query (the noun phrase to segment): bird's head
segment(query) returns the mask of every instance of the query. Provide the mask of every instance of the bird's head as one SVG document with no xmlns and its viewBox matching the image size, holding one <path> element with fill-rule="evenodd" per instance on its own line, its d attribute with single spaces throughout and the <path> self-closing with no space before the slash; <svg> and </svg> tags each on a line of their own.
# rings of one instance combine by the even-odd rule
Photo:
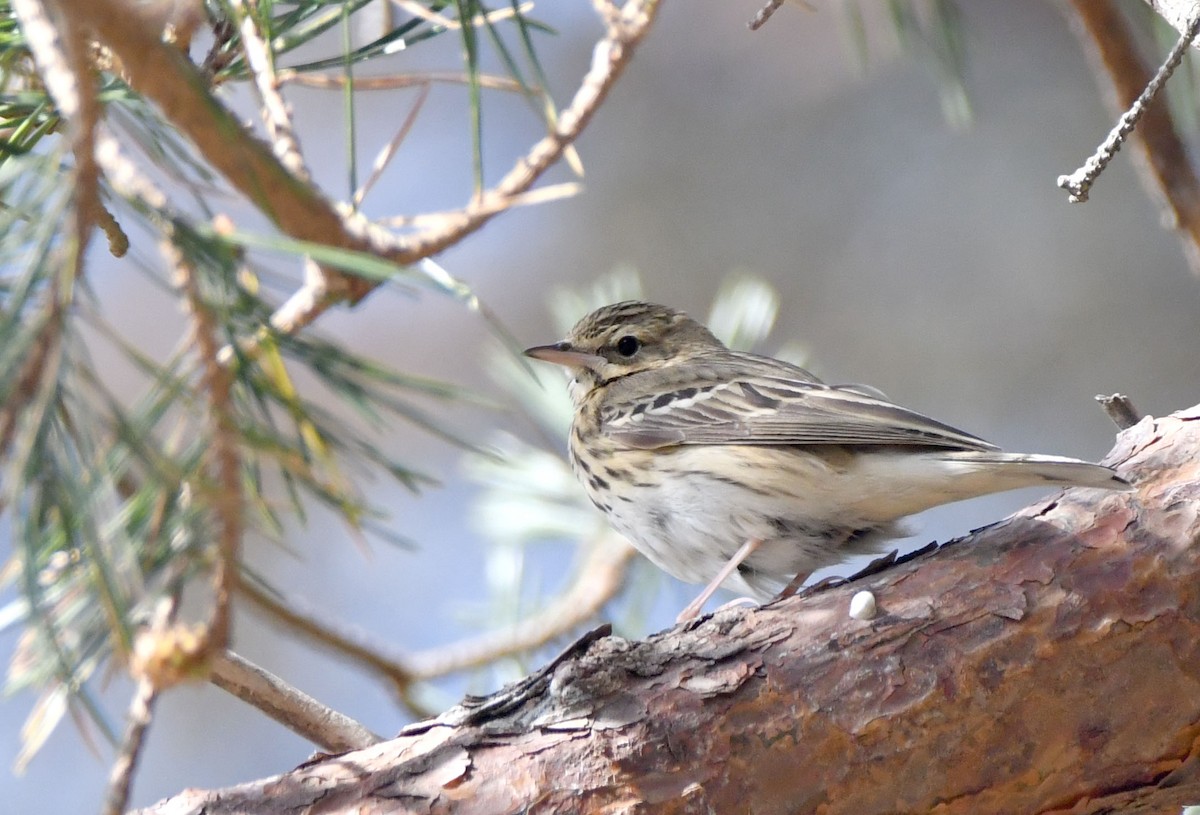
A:
<svg viewBox="0 0 1200 815">
<path fill-rule="evenodd" d="M 638 301 L 626 301 L 599 308 L 581 319 L 561 342 L 529 348 L 523 353 L 533 358 L 565 366 L 574 373 L 577 388 L 573 388 L 573 394 L 581 394 L 598 384 L 610 382 L 626 375 L 659 368 L 691 358 L 698 354 L 724 347 L 707 328 L 684 313 L 664 306 Z"/>
</svg>

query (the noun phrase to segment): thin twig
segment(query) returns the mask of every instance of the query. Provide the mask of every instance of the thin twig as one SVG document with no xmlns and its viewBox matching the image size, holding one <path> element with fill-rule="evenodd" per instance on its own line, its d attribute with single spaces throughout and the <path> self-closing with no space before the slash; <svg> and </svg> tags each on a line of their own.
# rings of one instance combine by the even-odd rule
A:
<svg viewBox="0 0 1200 815">
<path fill-rule="evenodd" d="M 1073 174 L 1059 176 L 1057 184 L 1070 193 L 1068 200 L 1073 203 L 1086 202 L 1090 188 L 1146 113 L 1149 106 L 1179 63 L 1200 29 L 1200 11 L 1197 11 L 1187 28 L 1156 73 L 1144 86 L 1095 153 Z M 1127 25 L 1107 0 L 1072 0 L 1071 4 L 1088 33 L 1092 35 L 1106 67 L 1111 69 L 1105 44 L 1121 37 L 1120 31 L 1127 31 Z M 1140 65 L 1141 60 L 1134 55 L 1132 60 L 1122 60 L 1126 64 L 1130 61 Z M 1114 78 L 1113 82 L 1129 81 L 1129 77 Z"/>
<path fill-rule="evenodd" d="M 90 45 L 83 31 L 65 9 L 53 2 L 48 8 L 36 0 L 18 0 L 13 4 L 43 80 L 59 112 L 69 123 L 73 154 L 75 158 L 73 224 L 74 244 L 71 268 L 76 276 L 81 275 L 91 232 L 98 218 L 106 214 L 99 198 L 99 170 L 95 157 L 96 131 L 100 117 L 100 108 L 95 91 L 94 70 L 90 60 Z M 48 14 L 50 9 L 55 13 L 53 22 Z"/>
<path fill-rule="evenodd" d="M 597 5 L 608 24 L 607 35 L 595 47 L 592 66 L 585 75 L 570 105 L 561 112 L 553 130 L 530 149 L 501 180 L 495 187 L 475 197 L 465 209 L 450 216 L 440 225 L 402 239 L 398 251 L 387 253 L 396 263 L 409 264 L 437 253 L 478 229 L 495 215 L 511 207 L 514 199 L 532 187 L 535 181 L 558 160 L 584 129 L 630 61 L 634 51 L 648 32 L 658 7 L 657 0 L 631 0 L 618 11 L 616 5 L 597 1 Z M 292 332 L 307 326 L 337 300 L 322 287 L 310 292 L 305 285 L 276 311 L 271 321 L 280 331 Z"/>
<path fill-rule="evenodd" d="M 1147 194 L 1159 204 L 1163 223 L 1173 226 L 1183 246 L 1185 256 L 1194 275 L 1200 276 L 1200 186 L 1191 156 L 1177 133 L 1168 106 L 1159 102 L 1148 107 L 1133 140 L 1135 166 Z M 1151 71 L 1143 62 L 1129 24 L 1110 0 L 1071 0 L 1072 20 L 1094 66 L 1094 73 L 1114 113 L 1126 109 L 1151 79 Z"/>
<path fill-rule="evenodd" d="M 215 657 L 212 667 L 211 681 L 217 686 L 246 702 L 294 732 L 329 752 L 338 753 L 367 747 L 380 742 L 381 738 L 356 721 L 326 706 L 267 671 L 231 651 L 226 651 Z"/>
<path fill-rule="evenodd" d="M 272 53 L 260 33 L 255 16 L 257 12 L 255 0 L 231 0 L 231 7 L 240 19 L 240 30 L 242 46 L 261 101 L 264 120 L 276 157 L 297 178 L 307 180 L 310 176 L 294 132 L 290 111 L 279 90 L 279 81 L 275 75 Z"/>
<path fill-rule="evenodd" d="M 561 594 L 536 613 L 519 621 L 509 629 L 490 632 L 455 643 L 412 654 L 409 659 L 414 677 L 433 678 L 487 665 L 505 657 L 534 650 L 593 620 L 622 587 L 628 565 L 636 551 L 625 541 L 612 533 L 601 536 L 589 547 L 587 558 L 578 570 L 572 584 Z"/>
<path fill-rule="evenodd" d="M 253 136 L 240 120 L 212 94 L 208 76 L 171 45 L 164 43 L 151 10 L 144 4 L 129 4 L 120 0 L 59 0 L 82 26 L 121 61 L 126 79 L 136 90 L 155 103 L 183 135 L 189 138 L 203 157 L 287 235 L 332 246 L 383 255 L 396 244 L 380 230 L 372 230 L 367 223 L 342 214 L 308 182 L 295 176 L 276 158 L 268 145 Z M 368 281 L 340 275 L 326 284 L 327 296 L 339 300 L 355 300 L 373 288 Z"/>
<path fill-rule="evenodd" d="M 468 84 L 472 78 L 461 72 L 432 72 L 356 77 L 353 81 L 355 91 L 393 90 L 436 83 L 447 84 Z M 278 71 L 277 79 L 280 84 L 289 83 L 323 90 L 343 90 L 346 80 L 345 75 L 300 73 L 290 68 Z M 479 74 L 478 85 L 486 89 L 525 93 L 527 89 L 515 80 L 490 74 Z"/>
<path fill-rule="evenodd" d="M 288 604 L 243 579 L 238 586 L 242 595 L 287 628 L 364 666 L 385 678 L 402 694 L 413 682 L 425 681 L 486 665 L 502 658 L 532 651 L 591 621 L 623 586 L 626 570 L 635 551 L 623 540 L 607 532 L 587 547 L 588 554 L 568 587 L 539 611 L 508 628 L 494 630 L 462 641 L 404 655 L 384 656 L 380 649 L 365 642 L 364 637 L 346 632 Z"/>
<path fill-rule="evenodd" d="M 315 612 L 308 613 L 282 600 L 251 582 L 241 579 L 238 587 L 240 594 L 277 622 L 296 633 L 379 674 L 397 688 L 403 688 L 416 679 L 403 656 L 385 656 L 375 647 L 365 642 L 365 637 L 346 631 L 337 629 L 335 625 L 317 620 Z"/>
<path fill-rule="evenodd" d="M 509 209 L 540 204 L 576 196 L 585 188 L 579 182 L 565 182 L 537 188 L 526 193 L 514 196 L 509 201 L 507 205 Z M 426 213 L 413 216 L 399 216 L 383 219 L 382 223 L 394 228 L 428 228 L 441 222 L 445 219 L 454 216 L 455 212 L 444 212 Z"/>
<path fill-rule="evenodd" d="M 103 813 L 107 815 L 121 815 L 127 808 L 134 775 L 152 718 L 160 688 L 156 681 L 156 674 L 152 671 L 138 674 L 135 692 L 128 709 L 128 722 L 121 749 L 111 768 Z M 160 637 L 171 627 L 178 605 L 178 591 L 173 591 L 159 601 L 149 631 L 145 634 L 152 638 Z"/>
<path fill-rule="evenodd" d="M 766 4 L 757 12 L 747 25 L 750 30 L 757 30 L 763 26 L 783 4 L 784 0 L 767 0 Z"/>
<path fill-rule="evenodd" d="M 382 175 L 388 164 L 401 144 L 411 131 L 421 110 L 429 96 L 431 85 L 427 83 L 420 87 L 420 91 L 410 107 L 409 111 L 397 132 L 389 142 L 378 154 L 373 164 L 371 173 L 366 180 L 354 194 L 353 201 L 355 208 L 360 208 L 364 199 L 374 185 Z"/>
<path fill-rule="evenodd" d="M 606 28 L 610 31 L 617 27 L 621 24 L 621 16 L 622 10 L 618 0 L 592 0 L 592 4 L 595 11 L 602 21 Z"/>
<path fill-rule="evenodd" d="M 68 119 L 79 115 L 80 103 L 78 85 L 54 22 L 49 17 L 48 10 L 40 0 L 12 0 L 11 5 L 19 23 L 27 45 L 37 66 L 39 75 L 60 114 Z"/>
<path fill-rule="evenodd" d="M 121 750 L 111 769 L 103 810 L 104 815 L 120 815 L 126 811 L 131 791 L 133 778 L 149 726 L 152 720 L 153 712 L 159 691 L 148 677 L 142 677 L 138 681 L 128 712 L 128 722 Z"/>
<path fill-rule="evenodd" d="M 573 99 L 550 132 L 530 149 L 495 187 L 470 202 L 459 215 L 421 233 L 400 237 L 332 205 L 312 186 L 293 176 L 208 90 L 203 75 L 175 49 L 162 43 L 160 34 L 140 9 L 115 0 L 61 0 L 84 26 L 120 58 L 131 86 L 158 104 L 167 118 L 192 140 L 204 158 L 291 237 L 336 247 L 368 252 L 407 267 L 442 250 L 476 231 L 530 188 L 562 155 L 587 126 L 650 29 L 658 8 L 658 0 L 631 0 L 619 8 L 610 3 L 596 3 L 606 21 L 606 33 L 594 50 L 593 61 Z M 360 300 L 378 283 L 338 272 L 312 276 L 272 317 L 276 328 L 289 332 L 303 329 L 334 303 Z"/>
<path fill-rule="evenodd" d="M 607 36 L 598 43 L 594 50 L 592 66 L 585 75 L 571 103 L 560 112 L 556 128 L 528 151 L 492 190 L 486 191 L 457 217 L 439 229 L 413 235 L 403 241 L 404 250 L 392 258 L 400 262 L 410 262 L 436 254 L 480 227 L 508 205 L 509 200 L 527 190 L 561 156 L 563 152 L 582 132 L 628 64 L 637 46 L 648 32 L 658 7 L 657 0 L 630 0 L 620 11 L 619 20 L 609 28 Z"/>
<path fill-rule="evenodd" d="M 212 21 L 212 34 L 213 40 L 208 52 L 201 64 L 205 75 L 213 76 L 226 67 L 233 61 L 236 55 L 233 49 L 228 47 L 234 36 L 236 29 L 232 21 L 223 16 Z"/>
<path fill-rule="evenodd" d="M 1095 397 L 1108 416 L 1112 419 L 1119 429 L 1127 429 L 1137 424 L 1143 418 L 1143 414 L 1135 408 L 1130 398 L 1120 393 L 1109 395 L 1099 395 Z"/>
</svg>

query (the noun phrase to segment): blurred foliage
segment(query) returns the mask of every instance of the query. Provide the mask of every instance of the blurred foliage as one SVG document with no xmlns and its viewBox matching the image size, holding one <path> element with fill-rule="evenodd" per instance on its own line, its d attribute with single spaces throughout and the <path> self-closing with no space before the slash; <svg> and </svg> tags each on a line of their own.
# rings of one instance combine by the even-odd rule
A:
<svg viewBox="0 0 1200 815">
<path fill-rule="evenodd" d="M 539 576 L 530 577 L 529 547 L 542 543 L 570 547 L 576 561 L 585 560 L 587 547 L 599 545 L 608 523 L 592 505 L 570 469 L 565 450 L 572 413 L 563 372 L 555 366 L 535 365 L 531 375 L 518 367 L 518 360 L 501 348 L 491 350 L 488 369 L 497 385 L 507 392 L 533 422 L 537 444 L 508 433 L 497 434 L 490 443 L 503 454 L 497 458 L 467 452 L 464 463 L 466 475 L 481 488 L 471 506 L 472 525 L 489 543 L 486 572 L 491 601 L 483 613 L 491 626 L 501 626 L 539 609 L 558 585 L 547 587 Z M 723 280 L 705 322 L 726 345 L 739 350 L 757 350 L 762 346 L 776 323 L 779 295 L 767 282 L 745 271 L 734 271 Z M 632 268 L 618 268 L 583 290 L 558 289 L 548 304 L 559 336 L 545 340 L 559 340 L 582 316 L 605 304 L 644 297 L 640 277 Z M 630 579 L 638 589 L 627 593 L 615 625 L 630 631 L 644 631 L 645 604 L 665 578 L 645 560 L 637 558 Z M 770 350 L 772 355 L 804 365 L 806 354 L 794 343 Z M 521 675 L 525 666 L 517 661 L 511 675 Z"/>
<path fill-rule="evenodd" d="M 103 124 L 135 166 L 168 191 L 166 206 L 99 179 L 99 196 L 112 222 L 133 244 L 128 261 L 184 312 L 175 348 L 141 349 L 105 312 L 104 299 L 80 266 L 74 215 L 75 165 L 67 130 L 41 77 L 10 2 L 0 0 L 0 504 L 14 553 L 0 573 L 18 597 L 0 609 L 0 626 L 22 630 L 5 687 L 42 693 L 25 727 L 20 763 L 27 761 L 68 712 L 112 740 L 115 731 L 94 688 L 104 666 L 124 661 L 156 602 L 211 573 L 217 555 L 214 538 L 222 491 L 211 456 L 218 432 L 232 433 L 239 451 L 244 538 L 280 540 L 289 518 L 304 520 L 318 506 L 334 512 L 354 535 L 396 539 L 356 486 L 382 473 L 411 491 L 431 482 L 417 464 L 386 456 L 378 438 L 399 420 L 457 443 L 463 442 L 432 405 L 475 397 L 441 382 L 391 371 L 312 332 L 287 336 L 271 327 L 271 313 L 301 281 L 304 264 L 317 262 L 377 281 L 437 292 L 480 310 L 471 290 L 431 262 L 400 270 L 372 256 L 298 242 L 283 235 L 213 227 L 213 213 L 229 206 L 228 191 L 157 110 L 130 87 L 104 50 L 96 50 L 96 94 L 103 106 Z M 547 124 L 555 115 L 533 43 L 546 30 L 518 2 L 495 13 L 476 0 L 412 2 L 404 13 L 373 0 L 258 2 L 244 5 L 208 0 L 196 30 L 176 30 L 174 42 L 191 57 L 214 97 L 250 79 L 239 33 L 241 13 L 252 13 L 277 69 L 300 75 L 333 72 L 346 96 L 348 164 L 357 167 L 353 124 L 355 68 L 403 69 L 424 44 L 448 35 L 457 44 L 473 135 L 477 187 L 483 183 L 482 63 L 498 62 L 510 73 L 506 83 Z M 213 406 L 198 351 L 197 324 L 207 319 L 232 380 L 228 405 Z M 143 393 L 115 392 L 93 358 L 100 350 L 119 353 L 146 383 Z M 279 274 L 269 256 L 282 254 L 296 272 Z M 385 28 L 360 45 L 361 33 L 378 26 L 381 12 Z M 153 255 L 167 243 L 166 262 Z"/>
<path fill-rule="evenodd" d="M 898 48 L 923 64 L 937 80 L 943 119 L 952 127 L 960 129 L 969 126 L 973 116 L 966 84 L 967 62 L 966 36 L 961 12 L 955 0 L 886 0 L 881 4 L 852 0 L 843 6 L 848 39 L 861 65 L 869 65 L 872 48 L 869 32 L 884 30 L 890 31 Z M 886 18 L 886 25 L 870 25 L 868 19 L 881 14 Z"/>
</svg>

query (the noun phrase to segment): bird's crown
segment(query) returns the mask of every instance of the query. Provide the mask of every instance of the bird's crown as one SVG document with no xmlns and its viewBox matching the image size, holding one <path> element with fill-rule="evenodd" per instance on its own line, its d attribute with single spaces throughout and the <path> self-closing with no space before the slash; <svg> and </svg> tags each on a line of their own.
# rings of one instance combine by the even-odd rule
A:
<svg viewBox="0 0 1200 815">
<path fill-rule="evenodd" d="M 607 356 L 603 352 L 609 349 L 616 350 L 619 356 L 632 356 L 632 353 L 622 353 L 622 349 L 661 348 L 671 355 L 680 353 L 695 345 L 709 347 L 721 345 L 707 328 L 681 311 L 661 305 L 631 300 L 604 306 L 583 317 L 569 332 L 568 341 L 574 347 Z"/>
</svg>

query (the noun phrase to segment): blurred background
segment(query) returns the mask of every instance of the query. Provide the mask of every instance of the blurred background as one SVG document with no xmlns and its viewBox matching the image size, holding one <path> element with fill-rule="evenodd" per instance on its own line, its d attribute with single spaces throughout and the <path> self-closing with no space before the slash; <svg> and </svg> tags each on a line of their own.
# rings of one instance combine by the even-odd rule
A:
<svg viewBox="0 0 1200 815">
<path fill-rule="evenodd" d="M 561 338 L 547 301 L 556 289 L 584 289 L 619 267 L 638 271 L 646 297 L 704 316 L 730 273 L 755 275 L 779 292 L 778 322 L 762 351 L 799 343 L 815 373 L 830 381 L 870 383 L 902 403 L 1014 450 L 1100 459 L 1110 448 L 1115 428 L 1091 399 L 1097 393 L 1125 392 L 1145 413 L 1166 414 L 1200 398 L 1200 287 L 1138 182 L 1127 151 L 1118 157 L 1084 205 L 1070 205 L 1054 180 L 1081 164 L 1113 125 L 1079 45 L 1054 3 L 962 1 L 971 124 L 951 127 L 944 118 L 935 71 L 896 47 L 887 24 L 868 18 L 869 60 L 857 58 L 841 3 L 786 4 L 758 33 L 745 28 L 759 0 L 709 4 L 664 3 L 659 22 L 577 146 L 586 168 L 585 192 L 572 199 L 508 212 L 437 260 L 466 282 L 525 346 Z M 433 647 L 479 631 L 488 619 L 489 541 L 469 520 L 480 488 L 466 478 L 460 448 L 400 426 L 385 444 L 441 480 L 442 486 L 414 497 L 386 484 L 366 485 L 374 500 L 393 509 L 393 527 L 413 546 L 357 548 L 337 522 L 318 513 L 286 543 L 252 547 L 247 558 L 287 593 L 383 642 L 407 649 Z M 447 299 L 379 291 L 356 309 L 339 309 L 320 320 L 319 331 L 398 369 L 441 377 L 485 393 L 506 410 L 455 407 L 446 418 L 472 441 L 488 445 L 502 429 L 539 444 L 546 437 L 493 378 L 495 337 L 478 315 Z M 224 786 L 288 770 L 312 753 L 313 747 L 212 686 L 175 689 L 162 699 L 135 787 L 134 804 L 144 805 L 188 787 Z M 439 86 L 395 162 L 365 204 L 372 217 L 457 207 L 469 196 L 468 130 L 461 86 Z M 0 798 L 5 812 L 94 812 L 109 769 L 108 746 L 93 754 L 76 728 L 62 726 L 21 777 L 9 773 L 32 697 L 24 693 L 0 705 Z M 236 650 L 386 736 L 411 718 L 379 682 L 243 613 L 237 619 Z M 91 279 L 139 343 L 171 345 L 180 331 L 177 307 L 121 262 L 99 257 Z M 560 104 L 588 65 L 598 29 L 589 4 L 557 2 L 534 11 L 560 34 L 541 38 L 542 58 Z M 340 97 L 327 91 L 289 90 L 302 142 L 321 185 L 345 195 Z M 485 169 L 493 182 L 542 131 L 538 121 L 517 104 L 492 97 L 485 106 Z M 999 518 L 1039 495 L 1034 491 L 978 500 L 923 515 L 912 543 L 954 537 Z M 366 156 L 393 136 L 411 101 L 411 91 L 366 95 L 359 103 L 358 138 Z M 663 579 L 623 633 L 640 637 L 667 626 L 696 589 Z M 548 594 L 563 585 L 573 554 L 567 541 L 548 541 L 528 549 L 525 578 Z M 423 701 L 435 711 L 456 702 L 463 691 L 493 691 L 497 673 L 450 681 Z M 420 67 L 456 68 L 457 52 L 433 49 L 411 55 Z M 123 711 L 129 683 L 115 676 L 109 685 L 114 719 Z M 0 657 L 8 658 L 16 634 L 0 637 Z M 563 389 L 566 380 L 551 373 L 546 388 Z"/>
</svg>

